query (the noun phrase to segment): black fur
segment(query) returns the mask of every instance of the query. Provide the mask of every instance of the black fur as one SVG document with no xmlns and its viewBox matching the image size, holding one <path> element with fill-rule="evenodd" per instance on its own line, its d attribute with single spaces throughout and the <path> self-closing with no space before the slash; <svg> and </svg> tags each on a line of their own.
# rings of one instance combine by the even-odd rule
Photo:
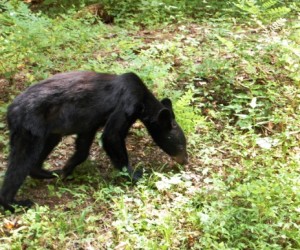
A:
<svg viewBox="0 0 300 250">
<path fill-rule="evenodd" d="M 64 178 L 71 174 L 76 166 L 85 161 L 88 156 L 90 148 L 98 128 L 104 127 L 102 138 L 103 146 L 115 167 L 119 169 L 126 167 L 133 180 L 137 180 L 142 176 L 141 172 L 134 172 L 128 161 L 125 141 L 129 128 L 138 118 L 144 123 L 150 134 L 159 147 L 181 164 L 186 163 L 187 158 L 185 137 L 179 125 L 176 123 L 171 101 L 167 98 L 159 102 L 134 73 L 128 73 L 121 75 L 102 74 L 93 72 L 76 71 L 67 73 L 58 74 L 31 87 L 17 97 L 9 107 L 7 116 L 10 133 L 10 153 L 8 167 L 0 194 L 0 204 L 6 209 L 14 211 L 12 204 L 27 205 L 31 204 L 29 200 L 23 201 L 15 201 L 14 197 L 27 176 L 40 179 L 56 177 L 52 172 L 42 169 L 43 162 L 64 135 L 77 134 L 75 153 L 67 162 L 61 173 Z"/>
</svg>

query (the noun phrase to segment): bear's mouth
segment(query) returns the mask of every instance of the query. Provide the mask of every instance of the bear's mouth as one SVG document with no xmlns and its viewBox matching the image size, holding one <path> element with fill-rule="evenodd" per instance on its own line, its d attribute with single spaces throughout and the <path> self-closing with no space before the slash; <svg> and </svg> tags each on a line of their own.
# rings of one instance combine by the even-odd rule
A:
<svg viewBox="0 0 300 250">
<path fill-rule="evenodd" d="M 186 165 L 188 162 L 188 157 L 186 152 L 183 153 L 179 155 L 173 156 L 172 155 L 172 159 L 176 161 L 178 164 L 182 165 Z"/>
</svg>

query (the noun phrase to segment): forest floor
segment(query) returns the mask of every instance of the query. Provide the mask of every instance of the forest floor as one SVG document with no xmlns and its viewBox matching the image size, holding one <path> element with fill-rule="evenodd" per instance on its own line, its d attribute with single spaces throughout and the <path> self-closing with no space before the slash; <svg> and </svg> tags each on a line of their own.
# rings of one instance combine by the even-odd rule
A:
<svg viewBox="0 0 300 250">
<path fill-rule="evenodd" d="M 0 182 L 2 182 L 6 167 L 9 150 L 8 129 L 5 118 L 8 106 L 16 96 L 29 86 L 56 73 L 74 70 L 89 70 L 119 74 L 130 71 L 137 73 L 158 98 L 168 97 L 172 99 L 177 120 L 185 132 L 188 142 L 189 163 L 184 166 L 178 165 L 156 146 L 144 127 L 140 122 L 135 123 L 129 133 L 126 144 L 132 166 L 145 169 L 144 177 L 134 185 L 124 173 L 113 168 L 101 145 L 101 129 L 97 134 L 87 161 L 76 168 L 71 179 L 34 180 L 28 176 L 16 199 L 31 198 L 36 204 L 26 212 L 20 207 L 15 214 L 0 213 L 0 250 L 23 249 L 211 249 L 300 249 L 300 169 L 300 63 L 299 16 L 295 14 L 296 2 L 290 5 L 291 16 L 284 15 L 286 9 L 271 9 L 270 13 L 281 13 L 282 18 L 269 20 L 261 11 L 257 17 L 241 11 L 233 13 L 234 4 L 229 8 L 221 8 L 222 1 L 210 1 L 191 18 L 184 17 L 187 6 L 178 6 L 176 21 L 169 17 L 167 5 L 163 8 L 141 4 L 139 13 L 128 12 L 126 18 L 122 16 L 112 24 L 105 24 L 93 16 L 78 18 L 71 6 L 68 12 L 57 15 L 33 12 L 24 4 L 13 5 L 8 1 L 0 5 Z M 61 169 L 74 151 L 74 135 L 64 138 L 43 166 L 48 169 Z M 116 7 L 131 7 L 130 2 Z M 209 11 L 215 6 L 214 15 Z"/>
</svg>

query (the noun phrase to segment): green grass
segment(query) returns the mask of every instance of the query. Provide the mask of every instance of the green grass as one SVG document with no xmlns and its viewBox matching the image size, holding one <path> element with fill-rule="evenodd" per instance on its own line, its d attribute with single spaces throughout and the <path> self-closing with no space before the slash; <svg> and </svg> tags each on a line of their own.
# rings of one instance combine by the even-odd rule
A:
<svg viewBox="0 0 300 250">
<path fill-rule="evenodd" d="M 300 155 L 300 108 L 299 19 L 296 13 L 300 10 L 297 1 L 229 1 L 225 4 L 218 1 L 183 1 L 179 2 L 162 1 L 163 5 L 153 0 L 149 6 L 143 1 L 126 1 L 119 5 L 107 3 L 108 9 L 116 17 L 114 25 L 106 25 L 97 19 L 89 17 L 81 19 L 75 18 L 76 11 L 84 5 L 84 1 L 77 1 L 73 8 L 62 1 L 60 8 L 55 1 L 45 2 L 43 12 L 31 12 L 26 6 L 17 1 L 6 1 L 0 7 L 0 82 L 4 79 L 9 83 L 0 100 L 0 162 L 4 163 L 8 153 L 8 133 L 5 118 L 6 108 L 13 98 L 28 86 L 57 72 L 79 69 L 118 73 L 133 71 L 137 73 L 160 99 L 166 95 L 173 100 L 177 119 L 187 134 L 190 162 L 188 166 L 172 168 L 166 159 L 154 159 L 156 155 L 155 146 L 144 142 L 147 133 L 142 129 L 132 129 L 135 149 L 128 154 L 135 154 L 135 164 L 149 167 L 144 178 L 134 186 L 123 177 L 124 173 L 119 173 L 105 166 L 102 173 L 97 167 L 107 165 L 108 160 L 102 161 L 105 156 L 95 157 L 78 168 L 73 181 L 63 182 L 59 180 L 41 182 L 28 179 L 20 191 L 22 197 L 32 197 L 39 204 L 26 212 L 0 215 L 0 249 L 300 249 L 300 182 L 299 177 Z M 289 8 L 289 14 L 285 11 L 279 7 Z M 65 154 L 63 147 L 57 154 Z"/>
</svg>

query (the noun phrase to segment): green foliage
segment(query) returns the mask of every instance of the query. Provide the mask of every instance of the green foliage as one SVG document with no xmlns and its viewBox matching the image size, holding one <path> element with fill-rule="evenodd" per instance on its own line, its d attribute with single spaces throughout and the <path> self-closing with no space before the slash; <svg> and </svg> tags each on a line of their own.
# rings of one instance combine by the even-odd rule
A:
<svg viewBox="0 0 300 250">
<path fill-rule="evenodd" d="M 207 123 L 204 118 L 200 115 L 192 105 L 194 98 L 194 92 L 190 89 L 184 93 L 185 94 L 181 96 L 179 100 L 177 100 L 174 106 L 174 109 L 176 113 L 176 118 L 178 122 L 182 127 L 184 131 L 188 134 L 194 133 L 202 127 L 208 127 Z"/>
<path fill-rule="evenodd" d="M 5 120 L 5 116 L 7 109 L 7 105 L 0 102 L 0 149 L 1 149 L 8 143 L 5 134 L 6 123 L 4 122 Z"/>
<path fill-rule="evenodd" d="M 29 10 L 25 4 L 21 2 L 16 7 L 8 3 L 5 6 L 5 11 L 0 14 L 0 29 L 1 33 L 0 38 L 0 54 L 2 59 L 0 63 L 0 74 L 4 74 L 11 76 L 26 67 L 31 68 L 34 72 L 38 72 L 44 67 L 56 71 L 68 67 L 75 67 L 74 60 L 81 60 L 82 56 L 78 57 L 78 51 L 84 55 L 88 50 L 87 42 L 94 38 L 90 27 L 72 19 L 68 19 L 64 21 L 59 21 L 56 26 L 56 20 L 49 19 L 48 17 L 38 14 L 34 14 Z M 70 59 L 67 64 L 66 66 L 66 59 Z M 50 54 L 55 56 L 50 59 Z"/>
<path fill-rule="evenodd" d="M 300 247 L 300 239 L 298 234 L 299 226 L 298 206 L 300 202 L 298 178 L 288 173 L 282 169 L 276 174 L 266 177 L 262 177 L 256 180 L 237 185 L 233 189 L 228 189 L 228 183 L 220 182 L 214 182 L 214 191 L 203 191 L 200 196 L 194 197 L 201 205 L 192 218 L 193 223 L 195 223 L 203 233 L 198 245 L 208 248 L 213 245 L 215 249 L 222 244 L 226 249 L 230 248 L 241 249 L 278 249 L 287 248 L 296 249 Z M 285 209 L 290 206 L 289 210 Z"/>
<path fill-rule="evenodd" d="M 287 15 L 291 10 L 291 9 L 285 6 L 278 6 L 280 5 L 282 1 L 276 0 L 238 0 L 238 2 L 233 4 L 239 8 L 239 9 L 245 13 L 252 15 L 256 18 L 265 23 L 269 23 L 274 21 L 282 17 Z"/>
</svg>

